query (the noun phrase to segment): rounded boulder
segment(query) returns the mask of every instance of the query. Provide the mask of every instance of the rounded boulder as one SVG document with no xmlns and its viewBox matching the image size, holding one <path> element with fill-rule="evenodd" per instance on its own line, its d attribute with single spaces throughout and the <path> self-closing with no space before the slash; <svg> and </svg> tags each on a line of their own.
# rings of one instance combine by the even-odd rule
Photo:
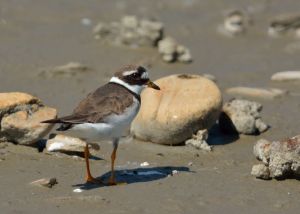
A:
<svg viewBox="0 0 300 214">
<path fill-rule="evenodd" d="M 191 137 L 195 133 L 199 130 L 208 129 L 215 123 L 219 116 L 222 106 L 222 98 L 220 90 L 214 82 L 202 76 L 196 75 L 178 74 L 180 75 L 173 75 L 162 78 L 154 82 L 161 88 L 161 90 L 145 89 L 141 95 L 141 99 L 142 103 L 141 108 L 137 116 L 131 126 L 131 133 L 137 138 L 145 141 L 149 141 L 160 144 L 173 145 L 180 144 Z"/>
</svg>

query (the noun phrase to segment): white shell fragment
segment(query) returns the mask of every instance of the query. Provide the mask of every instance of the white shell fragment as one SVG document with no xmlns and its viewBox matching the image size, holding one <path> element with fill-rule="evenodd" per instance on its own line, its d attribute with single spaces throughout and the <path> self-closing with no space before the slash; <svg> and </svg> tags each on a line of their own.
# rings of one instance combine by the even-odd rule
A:
<svg viewBox="0 0 300 214">
<path fill-rule="evenodd" d="M 148 162 L 144 162 L 139 165 L 143 167 L 145 166 L 149 166 L 150 164 Z"/>
<path fill-rule="evenodd" d="M 281 71 L 283 72 L 278 72 L 272 75 L 271 80 L 276 81 L 294 81 L 298 80 L 299 82 L 300 78 L 300 71 Z"/>
<path fill-rule="evenodd" d="M 79 193 L 83 192 L 83 190 L 79 188 L 75 189 L 72 191 L 75 193 Z"/>
</svg>

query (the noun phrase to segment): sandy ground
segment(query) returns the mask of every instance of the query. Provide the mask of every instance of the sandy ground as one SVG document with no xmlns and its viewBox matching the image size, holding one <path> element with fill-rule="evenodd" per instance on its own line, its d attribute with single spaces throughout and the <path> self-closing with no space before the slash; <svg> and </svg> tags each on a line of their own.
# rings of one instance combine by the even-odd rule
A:
<svg viewBox="0 0 300 214">
<path fill-rule="evenodd" d="M 269 19 L 275 15 L 282 13 L 299 11 L 300 4 L 299 0 L 254 0 L 198 1 L 194 0 L 154 1 L 119 1 L 73 0 L 66 1 L 0 0 L 0 92 L 21 91 L 30 93 L 39 97 L 48 105 L 58 108 L 61 115 L 70 112 L 75 104 L 91 90 L 106 82 L 116 68 L 124 64 L 144 60 L 155 59 L 152 63 L 151 76 L 155 79 L 172 73 L 209 73 L 216 76 L 221 89 L 234 86 L 273 87 L 288 89 L 295 94 L 300 94 L 300 83 L 274 83 L 270 81 L 271 74 L 284 70 L 299 70 L 300 64 L 299 58 L 300 50 L 296 48 L 294 53 L 286 52 L 286 46 L 299 46 L 300 40 L 290 38 L 270 39 L 266 33 Z M 168 147 L 139 142 L 129 139 L 120 146 L 117 164 L 119 180 L 128 181 L 127 185 L 108 187 L 84 185 L 84 162 L 64 155 L 49 155 L 38 153 L 36 149 L 9 144 L 4 149 L 0 149 L 0 182 L 1 186 L 0 201 L 1 213 L 242 213 L 298 213 L 300 206 L 300 188 L 299 181 L 292 179 L 281 181 L 264 181 L 253 178 L 250 174 L 252 165 L 257 162 L 252 153 L 253 143 L 262 137 L 272 140 L 281 139 L 299 134 L 299 116 L 300 102 L 299 96 L 288 96 L 272 101 L 256 100 L 264 104 L 263 119 L 273 127 L 261 136 L 241 136 L 238 140 L 222 136 L 210 138 L 210 143 L 216 145 L 213 152 L 207 153 L 184 147 Z M 174 64 L 165 64 L 158 60 L 156 51 L 148 48 L 135 50 L 105 45 L 93 39 L 92 26 L 84 26 L 79 22 L 83 18 L 91 18 L 93 26 L 100 20 L 110 21 L 119 19 L 126 14 L 134 14 L 144 17 L 154 17 L 165 23 L 167 34 L 175 36 L 177 40 L 190 48 L 195 61 L 190 65 Z M 216 26 L 222 21 L 223 13 L 232 8 L 240 8 L 251 11 L 255 23 L 244 37 L 228 38 L 217 33 Z M 59 77 L 47 78 L 37 75 L 42 68 L 64 64 L 71 61 L 78 61 L 91 67 L 92 71 L 72 77 Z M 109 171 L 111 145 L 104 143 L 97 155 L 98 159 L 91 161 L 95 176 L 106 176 Z M 44 177 L 57 177 L 59 184 L 50 189 L 30 186 L 30 182 Z M 123 173 L 127 169 L 132 169 L 128 172 L 147 172 L 155 170 L 163 174 L 148 176 Z M 140 162 L 149 161 L 150 167 L 140 167 Z M 180 172 L 172 177 L 166 176 L 174 169 Z M 85 189 L 81 194 L 72 191 L 79 187 Z M 225 101 L 231 97 L 224 94 Z"/>
</svg>

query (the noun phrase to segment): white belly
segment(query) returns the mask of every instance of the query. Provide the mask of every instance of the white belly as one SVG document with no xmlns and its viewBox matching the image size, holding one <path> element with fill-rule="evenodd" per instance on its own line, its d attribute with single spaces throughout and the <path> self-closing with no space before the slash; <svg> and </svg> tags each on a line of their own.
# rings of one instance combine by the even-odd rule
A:
<svg viewBox="0 0 300 214">
<path fill-rule="evenodd" d="M 110 140 L 124 136 L 129 129 L 130 125 L 132 121 L 139 111 L 140 105 L 139 101 L 135 97 L 133 104 L 125 110 L 122 114 L 118 115 L 114 114 L 107 118 L 105 123 L 86 123 L 74 125 L 69 131 L 70 135 L 81 138 L 94 141 L 103 140 Z"/>
</svg>

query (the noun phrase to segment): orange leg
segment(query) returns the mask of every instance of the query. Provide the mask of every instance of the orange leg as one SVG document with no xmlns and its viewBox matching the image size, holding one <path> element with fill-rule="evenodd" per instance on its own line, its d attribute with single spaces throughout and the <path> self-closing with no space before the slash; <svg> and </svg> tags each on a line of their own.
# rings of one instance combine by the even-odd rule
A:
<svg viewBox="0 0 300 214">
<path fill-rule="evenodd" d="M 115 174 L 114 167 L 116 156 L 116 154 L 118 146 L 118 140 L 114 140 L 113 143 L 113 151 L 111 155 L 111 176 L 109 180 L 109 185 L 115 185 L 118 183 L 115 180 Z"/>
<path fill-rule="evenodd" d="M 102 183 L 101 180 L 95 179 L 91 174 L 90 170 L 89 159 L 90 153 L 88 147 L 88 143 L 85 148 L 84 153 L 86 165 L 87 174 L 86 175 L 86 182 L 93 183 Z"/>
</svg>

